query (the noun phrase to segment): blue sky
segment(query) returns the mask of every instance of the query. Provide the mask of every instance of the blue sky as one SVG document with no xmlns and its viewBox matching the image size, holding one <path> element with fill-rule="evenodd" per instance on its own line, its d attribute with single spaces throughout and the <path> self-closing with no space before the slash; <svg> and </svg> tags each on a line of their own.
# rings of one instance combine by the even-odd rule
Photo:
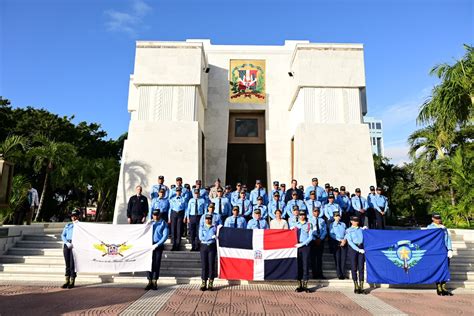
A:
<svg viewBox="0 0 474 316">
<path fill-rule="evenodd" d="M 369 115 L 380 118 L 384 121 L 385 154 L 398 163 L 406 159 L 406 138 L 416 127 L 415 120 L 419 105 L 426 99 L 437 80 L 427 74 L 436 63 L 453 61 L 463 55 L 463 43 L 474 44 L 474 12 L 473 1 L 465 0 L 325 1 L 272 0 L 237 1 L 175 0 L 170 1 L 150 0 L 0 0 L 0 95 L 10 99 L 15 107 L 29 106 L 42 107 L 61 115 L 75 115 L 77 121 L 99 122 L 113 139 L 127 131 L 129 118 L 127 103 L 129 74 L 133 72 L 135 40 L 184 40 L 188 38 L 210 38 L 213 44 L 263 44 L 282 45 L 285 39 L 300 39 L 315 42 L 328 42 L 363 43 L 365 47 L 365 58 Z"/>
</svg>

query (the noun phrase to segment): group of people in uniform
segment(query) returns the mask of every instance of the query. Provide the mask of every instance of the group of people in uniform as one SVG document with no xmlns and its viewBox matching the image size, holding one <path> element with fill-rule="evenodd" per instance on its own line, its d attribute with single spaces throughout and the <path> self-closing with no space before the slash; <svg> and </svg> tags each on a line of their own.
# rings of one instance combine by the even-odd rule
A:
<svg viewBox="0 0 474 316">
<path fill-rule="evenodd" d="M 310 270 L 314 279 L 325 279 L 322 266 L 324 246 L 327 242 L 334 259 L 337 278 L 346 279 L 345 258 L 349 257 L 352 278 L 354 282 L 354 293 L 363 294 L 365 255 L 362 230 L 368 228 L 385 229 L 385 216 L 389 213 L 388 200 L 382 193 L 382 188 L 371 186 L 368 197 L 362 197 L 360 188 L 356 188 L 354 194 L 350 194 L 344 186 L 333 187 L 327 182 L 324 187 L 319 186 L 317 177 L 312 179 L 312 185 L 305 189 L 297 184 L 297 180 L 293 179 L 289 188 L 277 181 L 273 182 L 272 192 L 268 193 L 261 180 L 256 181 L 254 189 L 249 192 L 245 184 L 237 183 L 234 191 L 230 185 L 222 186 L 218 178 L 212 187 L 202 187 L 202 181 L 197 179 L 194 186 L 184 185 L 181 177 L 176 177 L 176 184 L 168 188 L 164 183 L 164 176 L 158 176 L 158 183 L 152 186 L 148 204 L 148 198 L 142 195 L 142 186 L 136 186 L 136 194 L 130 197 L 127 208 L 127 219 L 129 224 L 138 224 L 152 221 L 153 229 L 153 259 L 152 268 L 148 275 L 148 284 L 145 289 L 157 289 L 161 259 L 165 242 L 169 236 L 172 246 L 171 251 L 179 251 L 186 227 L 192 251 L 201 251 L 202 278 L 201 291 L 213 290 L 216 273 L 216 259 L 217 255 L 216 238 L 218 226 L 245 229 L 296 229 L 298 238 L 298 285 L 295 291 L 307 293 Z M 71 270 L 71 256 L 66 256 L 72 246 L 66 232 L 73 230 L 66 225 L 64 234 L 66 269 L 66 288 L 72 281 L 73 287 L 75 275 Z M 443 228 L 437 214 L 429 228 Z M 447 295 L 446 284 L 441 282 L 437 287 L 440 295 Z M 446 245 L 452 256 L 450 239 L 446 230 Z M 78 219 L 73 216 L 73 221 Z"/>
</svg>

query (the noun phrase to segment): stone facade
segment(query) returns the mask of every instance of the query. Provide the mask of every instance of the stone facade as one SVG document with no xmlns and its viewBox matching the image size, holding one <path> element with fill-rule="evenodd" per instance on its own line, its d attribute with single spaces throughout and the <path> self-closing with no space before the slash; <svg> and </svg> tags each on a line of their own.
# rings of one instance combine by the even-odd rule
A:
<svg viewBox="0 0 474 316">
<path fill-rule="evenodd" d="M 130 78 L 128 109 L 131 114 L 128 138 L 125 142 L 114 219 L 114 223 L 126 223 L 125 213 L 128 197 L 134 193 L 134 187 L 139 184 L 143 185 L 145 195 L 149 196 L 150 187 L 156 182 L 158 175 L 164 175 L 167 186 L 173 183 L 176 176 L 182 176 L 185 183 L 194 184 L 194 179 L 202 179 L 205 184 L 212 184 L 215 178 L 226 179 L 227 164 L 229 133 L 229 113 L 264 113 L 265 122 L 266 184 L 276 180 L 289 184 L 292 177 L 305 186 L 310 184 L 312 177 L 317 176 L 322 184 L 328 182 L 337 186 L 345 185 L 351 193 L 359 186 L 365 195 L 370 185 L 375 185 L 375 180 L 368 127 L 362 121 L 367 109 L 366 101 L 363 44 L 323 44 L 304 41 L 286 41 L 284 46 L 266 46 L 212 45 L 209 40 L 188 40 L 184 42 L 137 42 L 134 74 Z M 229 98 L 229 64 L 231 59 L 254 60 L 266 60 L 266 102 L 262 104 L 230 103 Z"/>
</svg>

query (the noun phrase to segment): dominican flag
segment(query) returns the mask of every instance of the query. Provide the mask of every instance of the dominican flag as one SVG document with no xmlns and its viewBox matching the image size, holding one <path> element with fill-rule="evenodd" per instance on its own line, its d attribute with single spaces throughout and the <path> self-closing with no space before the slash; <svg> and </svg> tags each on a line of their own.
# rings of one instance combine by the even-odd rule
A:
<svg viewBox="0 0 474 316">
<path fill-rule="evenodd" d="M 279 230 L 247 229 L 242 229 L 221 227 L 219 231 L 218 238 L 219 270 L 219 278 L 233 280 L 295 280 L 297 277 L 297 248 L 294 247 L 297 242 L 297 234 L 296 230 Z"/>
</svg>

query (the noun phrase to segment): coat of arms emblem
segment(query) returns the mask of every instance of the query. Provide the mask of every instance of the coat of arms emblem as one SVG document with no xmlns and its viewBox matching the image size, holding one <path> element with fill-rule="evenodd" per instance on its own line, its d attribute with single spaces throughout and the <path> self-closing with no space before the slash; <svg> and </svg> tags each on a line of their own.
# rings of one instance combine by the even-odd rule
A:
<svg viewBox="0 0 474 316">
<path fill-rule="evenodd" d="M 126 245 L 126 242 L 125 242 L 121 244 L 107 244 L 103 242 L 99 243 L 101 244 L 94 244 L 94 248 L 95 248 L 103 253 L 102 256 L 123 256 L 122 252 L 126 251 L 132 247 L 131 245 Z"/>
<path fill-rule="evenodd" d="M 426 251 L 427 250 L 421 250 L 417 244 L 413 244 L 408 240 L 402 240 L 393 245 L 388 249 L 386 251 L 382 251 L 389 260 L 397 266 L 404 269 L 407 274 L 408 270 L 417 264 L 423 257 Z"/>
<path fill-rule="evenodd" d="M 230 102 L 235 103 L 266 103 L 265 80 L 265 60 L 230 60 Z"/>
</svg>

